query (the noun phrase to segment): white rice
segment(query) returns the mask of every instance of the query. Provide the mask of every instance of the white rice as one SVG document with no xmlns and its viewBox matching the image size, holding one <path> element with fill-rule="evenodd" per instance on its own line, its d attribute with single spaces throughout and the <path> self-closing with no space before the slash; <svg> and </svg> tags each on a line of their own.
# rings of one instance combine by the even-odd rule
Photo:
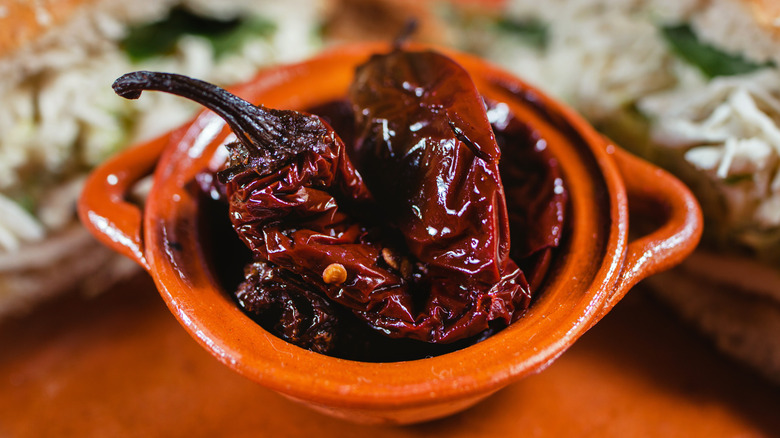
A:
<svg viewBox="0 0 780 438">
<path fill-rule="evenodd" d="M 642 99 L 639 106 L 654 119 L 653 135 L 657 142 L 672 147 L 686 148 L 685 159 L 702 171 L 722 189 L 730 217 L 722 219 L 732 221 L 731 228 L 749 228 L 768 229 L 780 227 L 780 211 L 775 210 L 780 194 L 780 75 L 776 69 L 766 69 L 753 74 L 716 79 L 699 87 L 671 91 Z M 739 184 L 728 184 L 736 177 L 741 177 Z"/>
</svg>

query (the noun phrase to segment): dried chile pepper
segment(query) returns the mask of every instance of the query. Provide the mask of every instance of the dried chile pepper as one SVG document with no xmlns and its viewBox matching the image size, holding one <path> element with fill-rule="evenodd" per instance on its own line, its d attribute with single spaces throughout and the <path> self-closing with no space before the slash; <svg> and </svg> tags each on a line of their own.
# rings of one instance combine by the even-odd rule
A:
<svg viewBox="0 0 780 438">
<path fill-rule="evenodd" d="M 358 69 L 349 94 L 356 120 L 355 160 L 390 224 L 400 230 L 411 255 L 426 267 L 425 286 L 413 292 L 425 297 L 414 322 L 403 322 L 406 335 L 430 342 L 442 342 L 472 336 L 487 328 L 491 321 L 511 322 L 529 304 L 530 292 L 523 274 L 509 257 L 509 225 L 504 194 L 498 167 L 501 153 L 487 117 L 485 105 L 468 73 L 450 58 L 432 51 L 412 52 L 395 48 L 390 54 L 375 55 Z"/>
<path fill-rule="evenodd" d="M 531 299 L 525 275 L 510 257 L 509 218 L 499 166 L 501 153 L 483 102 L 467 72 L 451 59 L 434 52 L 407 52 L 397 47 L 387 55 L 376 55 L 358 69 L 350 92 L 356 131 L 344 134 L 348 144 L 320 117 L 298 112 L 269 109 L 246 102 L 211 84 L 172 74 L 137 72 L 120 77 L 113 87 L 122 97 L 137 98 L 146 89 L 171 92 L 197 101 L 223 117 L 240 141 L 227 145 L 231 159 L 219 176 L 230 207 L 230 218 L 239 237 L 252 251 L 254 259 L 245 269 L 246 278 L 235 293 L 240 304 L 252 314 L 277 320 L 266 324 L 282 338 L 314 351 L 330 352 L 354 326 L 343 322 L 345 310 L 374 330 L 394 338 L 407 338 L 434 343 L 448 343 L 479 335 L 495 325 L 506 325 L 521 315 Z M 562 227 L 565 192 L 554 193 L 554 189 L 537 197 L 534 206 L 521 213 L 528 219 L 541 212 L 544 224 L 528 228 L 545 231 L 540 244 L 529 244 L 521 227 L 520 258 L 549 253 L 559 240 Z M 542 185 L 559 180 L 553 170 L 536 177 Z M 521 196 L 512 195 L 509 203 L 513 208 Z"/>
<path fill-rule="evenodd" d="M 227 145 L 230 152 L 229 166 L 218 175 L 224 186 L 217 191 L 225 192 L 230 203 L 230 217 L 236 232 L 253 252 L 255 261 L 245 269 L 246 281 L 238 287 L 237 298 L 244 309 L 256 314 L 277 315 L 280 319 L 273 330 L 284 339 L 315 351 L 327 352 L 334 344 L 331 327 L 336 326 L 338 318 L 327 301 L 315 298 L 327 287 L 321 277 L 324 268 L 338 260 L 354 269 L 375 264 L 376 257 L 344 247 L 366 232 L 339 208 L 338 202 L 327 190 L 332 190 L 348 204 L 368 201 L 372 198 L 345 154 L 344 144 L 331 128 L 316 116 L 255 106 L 212 84 L 175 74 L 140 71 L 123 75 L 112 85 L 116 93 L 130 99 L 138 98 L 143 90 L 157 90 L 179 95 L 198 102 L 221 116 L 236 135 L 238 142 Z"/>
</svg>

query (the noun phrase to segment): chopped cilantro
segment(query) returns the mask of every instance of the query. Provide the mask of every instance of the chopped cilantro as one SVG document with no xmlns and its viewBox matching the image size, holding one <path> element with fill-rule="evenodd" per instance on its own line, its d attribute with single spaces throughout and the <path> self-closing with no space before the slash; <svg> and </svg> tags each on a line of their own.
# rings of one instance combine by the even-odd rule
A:
<svg viewBox="0 0 780 438">
<path fill-rule="evenodd" d="M 660 29 L 665 39 L 675 54 L 685 61 L 700 69 L 707 77 L 726 76 L 748 73 L 772 65 L 768 63 L 757 63 L 750 61 L 739 55 L 727 53 L 711 45 L 699 40 L 690 26 L 686 24 L 680 25 L 664 26 Z"/>
<path fill-rule="evenodd" d="M 726 185 L 736 185 L 748 181 L 753 181 L 754 176 L 751 172 L 747 174 L 741 174 L 731 175 L 726 177 L 724 181 Z"/>
<path fill-rule="evenodd" d="M 496 25 L 498 30 L 515 36 L 525 43 L 537 49 L 543 49 L 547 46 L 548 38 L 548 26 L 544 23 L 535 19 L 527 19 L 521 20 L 503 17 L 496 21 Z"/>
<path fill-rule="evenodd" d="M 208 39 L 213 45 L 217 57 L 238 49 L 250 36 L 268 36 L 275 31 L 275 25 L 269 21 L 259 18 L 236 18 L 227 20 L 203 17 L 180 7 L 172 8 L 169 15 L 164 20 L 131 28 L 121 45 L 132 61 L 138 62 L 153 57 L 167 54 L 173 51 L 178 40 L 185 35 L 197 35 Z"/>
<path fill-rule="evenodd" d="M 36 215 L 37 204 L 33 195 L 29 193 L 25 193 L 20 195 L 13 198 L 14 201 L 23 209 L 32 215 Z"/>
<path fill-rule="evenodd" d="M 217 57 L 237 51 L 248 40 L 254 37 L 270 37 L 276 30 L 276 25 L 271 21 L 267 19 L 259 17 L 254 17 L 241 21 L 237 27 L 230 32 L 218 35 L 214 35 L 210 40 Z"/>
</svg>

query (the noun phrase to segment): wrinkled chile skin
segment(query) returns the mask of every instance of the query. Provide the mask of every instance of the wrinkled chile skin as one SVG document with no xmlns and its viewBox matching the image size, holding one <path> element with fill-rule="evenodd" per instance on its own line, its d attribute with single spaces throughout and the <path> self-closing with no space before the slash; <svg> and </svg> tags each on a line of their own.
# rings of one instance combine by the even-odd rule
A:
<svg viewBox="0 0 780 438">
<path fill-rule="evenodd" d="M 397 289 L 405 286 L 399 274 L 377 264 L 383 244 L 371 238 L 370 230 L 345 211 L 344 204 L 372 209 L 371 196 L 346 154 L 344 144 L 331 128 L 323 123 L 323 135 L 318 146 L 297 154 L 288 163 L 272 172 L 259 175 L 251 168 L 235 175 L 227 181 L 226 187 L 232 223 L 239 236 L 254 253 L 255 259 L 267 261 L 290 270 L 323 287 L 322 272 L 331 263 L 341 263 L 348 272 L 348 280 L 340 285 L 323 286 L 329 297 L 336 302 L 366 315 L 377 309 L 389 322 L 398 319 L 412 320 L 410 312 L 412 305 L 410 297 Z"/>
<path fill-rule="evenodd" d="M 400 230 L 411 253 L 427 267 L 428 298 L 418 318 L 432 320 L 435 325 L 426 341 L 439 342 L 472 336 L 485 329 L 490 321 L 501 320 L 508 323 L 527 306 L 530 293 L 522 273 L 509 258 L 509 226 L 505 201 L 498 165 L 501 154 L 485 112 L 485 106 L 468 73 L 450 58 L 431 51 L 409 52 L 398 49 L 386 55 L 376 55 L 358 68 L 349 93 L 356 119 L 355 160 L 388 222 Z"/>
</svg>

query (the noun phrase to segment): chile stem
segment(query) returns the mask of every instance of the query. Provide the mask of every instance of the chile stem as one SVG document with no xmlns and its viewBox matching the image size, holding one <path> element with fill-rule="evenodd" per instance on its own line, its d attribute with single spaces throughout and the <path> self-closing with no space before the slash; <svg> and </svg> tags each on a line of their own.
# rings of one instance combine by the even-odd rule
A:
<svg viewBox="0 0 780 438">
<path fill-rule="evenodd" d="M 234 132 L 240 141 L 247 149 L 274 156 L 274 145 L 287 140 L 278 117 L 262 107 L 258 107 L 218 86 L 182 75 L 168 73 L 144 71 L 136 71 L 122 76 L 115 81 L 112 87 L 119 96 L 129 99 L 138 99 L 144 90 L 162 91 L 190 99 L 204 106 L 222 117 Z"/>
</svg>

